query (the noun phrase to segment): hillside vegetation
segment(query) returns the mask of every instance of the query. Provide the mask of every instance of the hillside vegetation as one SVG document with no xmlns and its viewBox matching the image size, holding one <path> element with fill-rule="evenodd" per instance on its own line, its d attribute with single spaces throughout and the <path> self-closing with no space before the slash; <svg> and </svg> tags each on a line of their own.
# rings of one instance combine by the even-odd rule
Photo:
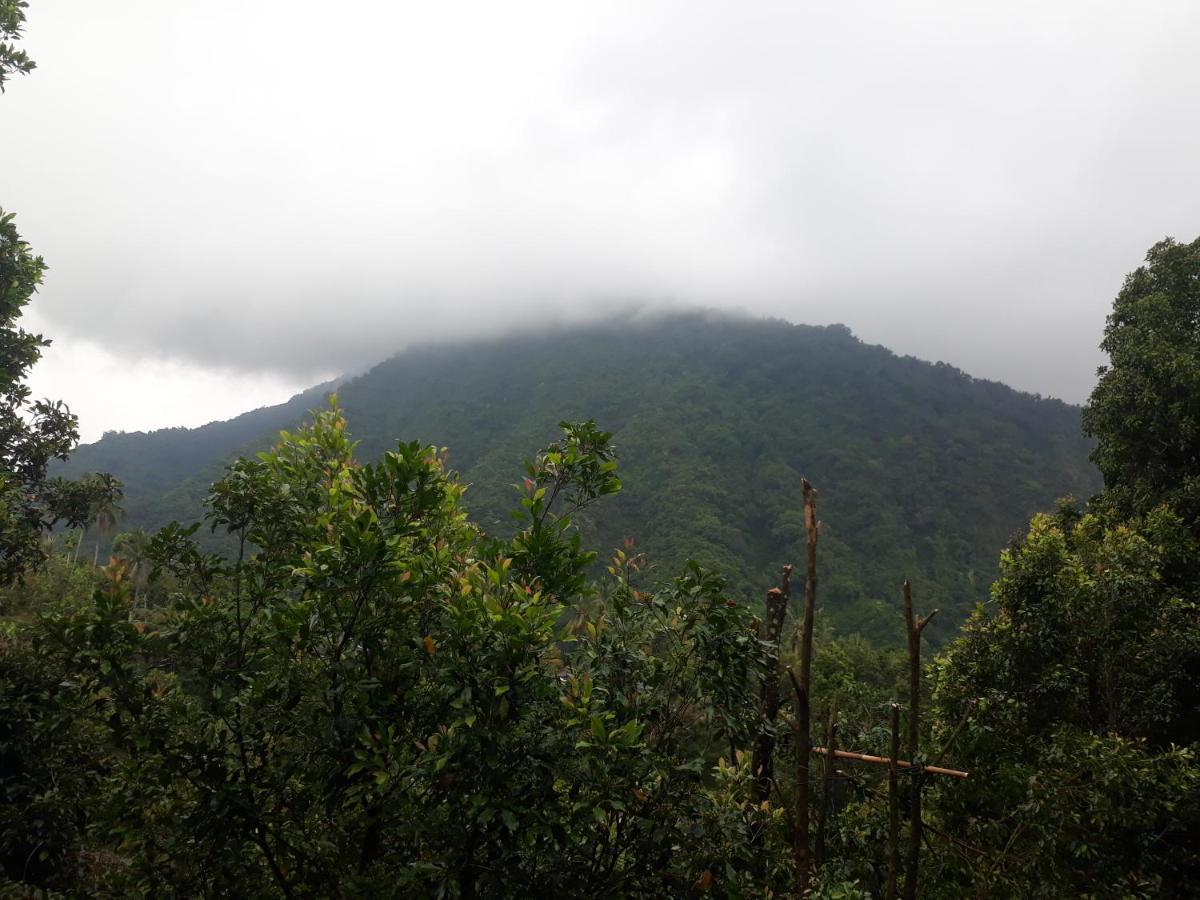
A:
<svg viewBox="0 0 1200 900">
<path fill-rule="evenodd" d="M 465 505 L 489 531 L 506 531 L 513 473 L 528 450 L 555 436 L 559 420 L 593 418 L 612 433 L 622 456 L 624 491 L 580 522 L 591 545 L 615 548 L 631 536 L 657 572 L 676 573 L 688 558 L 726 573 L 736 593 L 757 598 L 765 589 L 763 574 L 796 557 L 804 538 L 797 491 L 802 475 L 823 486 L 822 542 L 830 573 L 823 586 L 829 623 L 879 639 L 898 639 L 895 611 L 899 581 L 907 574 L 944 614 L 931 630 L 936 641 L 963 620 L 997 573 L 996 556 L 1035 512 L 1067 494 L 1086 499 L 1100 486 L 1074 406 L 1033 396 L 861 342 L 842 326 L 821 327 L 694 314 L 410 350 L 339 386 L 339 398 L 364 457 L 374 458 L 402 438 L 450 447 L 450 464 L 469 486 Z M 125 528 L 198 520 L 209 486 L 238 452 L 264 449 L 322 400 L 316 388 L 284 405 L 195 429 L 112 435 L 77 451 L 62 473 L 109 471 L 125 482 Z"/>
</svg>

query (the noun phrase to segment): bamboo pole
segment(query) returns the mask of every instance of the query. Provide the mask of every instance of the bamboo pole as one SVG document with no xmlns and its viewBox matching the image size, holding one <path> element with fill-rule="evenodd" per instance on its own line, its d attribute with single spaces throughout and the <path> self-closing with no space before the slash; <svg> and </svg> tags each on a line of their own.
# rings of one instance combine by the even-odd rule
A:
<svg viewBox="0 0 1200 900">
<path fill-rule="evenodd" d="M 892 758 L 836 749 L 833 754 L 836 758 L 875 764 L 890 765 Z M 922 771 L 928 774 L 941 775 L 965 779 L 969 777 L 969 772 L 936 766 L 923 766 Z M 902 759 L 895 759 L 898 768 L 907 769 L 913 768 L 912 762 Z M 814 746 L 810 749 L 813 754 L 822 755 L 828 752 L 827 748 L 819 746 Z"/>
<path fill-rule="evenodd" d="M 888 788 L 889 808 L 888 841 L 889 854 L 888 859 L 887 882 L 885 894 L 886 900 L 896 900 L 897 880 L 899 865 L 899 799 L 898 776 L 899 734 L 899 718 L 900 708 L 898 704 L 892 702 L 890 709 L 891 756 L 886 761 L 889 768 Z M 869 761 L 875 762 L 877 758 L 873 758 Z"/>
</svg>

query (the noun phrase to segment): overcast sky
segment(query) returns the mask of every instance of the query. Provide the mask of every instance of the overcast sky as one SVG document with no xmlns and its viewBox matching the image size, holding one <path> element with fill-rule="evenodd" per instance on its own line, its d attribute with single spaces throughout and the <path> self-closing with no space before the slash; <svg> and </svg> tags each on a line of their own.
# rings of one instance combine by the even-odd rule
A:
<svg viewBox="0 0 1200 900">
<path fill-rule="evenodd" d="M 32 0 L 24 44 L 39 66 L 0 97 L 0 202 L 52 268 L 28 318 L 56 342 L 33 380 L 37 391 L 67 400 L 81 416 L 84 434 L 203 422 L 277 400 L 332 374 L 359 369 L 415 340 L 486 333 L 649 305 L 715 305 L 815 324 L 845 322 L 863 339 L 1032 391 L 1082 401 L 1093 383 L 1103 320 L 1123 277 L 1162 236 L 1190 240 L 1200 233 L 1200 2 L 935 2 L 423 3 L 287 0 Z"/>
</svg>

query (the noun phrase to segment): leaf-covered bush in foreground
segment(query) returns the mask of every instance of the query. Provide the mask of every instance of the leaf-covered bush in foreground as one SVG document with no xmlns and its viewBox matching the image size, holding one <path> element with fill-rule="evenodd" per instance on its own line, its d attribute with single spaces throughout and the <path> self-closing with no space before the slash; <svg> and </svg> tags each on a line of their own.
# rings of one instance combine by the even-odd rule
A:
<svg viewBox="0 0 1200 900">
<path fill-rule="evenodd" d="M 638 562 L 618 554 L 602 592 L 588 591 L 583 574 L 592 560 L 569 523 L 572 513 L 620 487 L 609 438 L 591 423 L 564 426 L 564 437 L 531 462 L 520 488 L 522 527 L 511 541 L 489 539 L 468 521 L 460 506 L 463 489 L 434 448 L 404 443 L 372 465 L 356 463 L 341 414 L 330 409 L 257 460 L 237 462 L 211 492 L 211 525 L 234 533 L 242 550 L 233 563 L 198 551 L 187 529 L 167 528 L 154 539 L 151 554 L 178 585 L 167 607 L 142 613 L 133 607 L 131 586 L 116 567 L 93 603 L 48 617 L 39 649 L 74 675 L 76 690 L 91 698 L 107 733 L 110 776 L 92 825 L 119 842 L 97 886 L 104 891 L 238 895 L 578 896 L 675 895 L 722 883 L 732 893 L 750 864 L 738 769 L 712 774 L 718 751 L 748 744 L 761 654 L 749 610 L 726 599 L 721 579 L 693 567 L 662 592 L 641 593 L 629 583 Z"/>
</svg>

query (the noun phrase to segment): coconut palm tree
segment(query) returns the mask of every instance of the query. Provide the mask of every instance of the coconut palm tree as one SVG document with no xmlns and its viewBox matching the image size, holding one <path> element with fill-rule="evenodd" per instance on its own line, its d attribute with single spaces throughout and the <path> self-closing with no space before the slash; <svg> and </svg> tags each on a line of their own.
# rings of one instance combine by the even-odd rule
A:
<svg viewBox="0 0 1200 900">
<path fill-rule="evenodd" d="M 146 586 L 149 573 L 149 555 L 150 537 L 142 528 L 135 528 L 115 536 L 113 543 L 113 551 L 129 568 L 130 577 L 134 588 L 134 606 L 138 604 L 141 590 Z"/>
<path fill-rule="evenodd" d="M 75 550 L 75 560 L 77 561 L 79 549 L 89 528 L 93 526 L 101 537 L 111 533 L 118 519 L 124 512 L 119 503 L 123 497 L 123 482 L 110 474 L 102 473 L 88 476 L 85 481 L 89 495 L 89 518 L 85 525 Z M 95 544 L 94 564 L 98 564 L 99 536 Z"/>
<path fill-rule="evenodd" d="M 93 476 L 93 483 L 96 488 L 96 492 L 93 509 L 93 519 L 98 536 L 95 547 L 94 564 L 98 564 L 100 537 L 106 537 L 111 534 L 118 520 L 125 512 L 118 504 L 123 498 L 123 482 L 110 474 L 104 473 Z"/>
</svg>

